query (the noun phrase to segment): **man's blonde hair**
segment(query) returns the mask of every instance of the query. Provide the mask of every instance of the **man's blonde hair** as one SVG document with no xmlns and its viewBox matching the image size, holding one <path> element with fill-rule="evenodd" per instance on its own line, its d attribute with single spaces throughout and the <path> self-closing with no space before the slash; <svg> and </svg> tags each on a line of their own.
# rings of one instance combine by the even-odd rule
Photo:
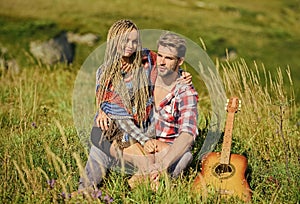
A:
<svg viewBox="0 0 300 204">
<path fill-rule="evenodd" d="M 186 43 L 185 39 L 174 33 L 169 32 L 165 32 L 167 33 L 162 34 L 159 39 L 157 45 L 157 49 L 159 46 L 170 47 L 174 48 L 178 51 L 177 52 L 178 57 L 185 57 L 186 49 Z"/>
</svg>

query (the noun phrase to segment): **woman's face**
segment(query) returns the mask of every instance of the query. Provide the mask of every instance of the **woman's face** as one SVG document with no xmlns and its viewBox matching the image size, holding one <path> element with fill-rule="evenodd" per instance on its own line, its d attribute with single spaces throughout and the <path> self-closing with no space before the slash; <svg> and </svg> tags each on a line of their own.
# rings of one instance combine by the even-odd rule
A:
<svg viewBox="0 0 300 204">
<path fill-rule="evenodd" d="M 138 33 L 136 29 L 132 30 L 129 34 L 127 38 L 123 49 L 123 53 L 122 56 L 125 57 L 129 57 L 135 52 L 136 52 L 138 44 Z"/>
</svg>

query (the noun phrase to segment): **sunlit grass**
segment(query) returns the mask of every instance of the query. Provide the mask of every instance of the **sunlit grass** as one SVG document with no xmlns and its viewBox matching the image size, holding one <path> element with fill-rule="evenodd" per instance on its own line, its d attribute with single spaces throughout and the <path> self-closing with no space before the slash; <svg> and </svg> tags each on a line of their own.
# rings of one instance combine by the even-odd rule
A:
<svg viewBox="0 0 300 204">
<path fill-rule="evenodd" d="M 88 153 L 78 138 L 72 117 L 72 96 L 73 84 L 79 67 L 94 48 L 77 44 L 75 60 L 72 65 L 59 64 L 51 67 L 42 65 L 28 53 L 29 41 L 37 39 L 45 40 L 52 37 L 63 30 L 71 30 L 77 32 L 94 32 L 100 35 L 99 45 L 104 41 L 109 27 L 116 19 L 129 18 L 135 21 L 141 29 L 165 29 L 180 33 L 200 44 L 200 36 L 204 41 L 209 55 L 215 60 L 224 57 L 227 49 L 232 49 L 245 59 L 238 58 L 232 62 L 221 61 L 219 68 L 228 97 L 237 95 L 242 101 L 241 111 L 236 114 L 233 136 L 232 152 L 245 155 L 248 161 L 247 179 L 253 192 L 252 203 L 299 203 L 300 174 L 299 167 L 299 126 L 300 106 L 296 103 L 299 93 L 299 31 L 298 27 L 299 5 L 293 1 L 272 1 L 272 4 L 259 1 L 224 2 L 220 0 L 214 1 L 201 1 L 207 6 L 199 8 L 199 1 L 139 1 L 139 7 L 135 1 L 116 1 L 112 3 L 92 0 L 75 2 L 67 0 L 61 2 L 36 0 L 20 1 L 0 1 L 0 45 L 8 48 L 8 54 L 0 57 L 17 58 L 21 68 L 18 73 L 0 66 L 0 157 L 1 161 L 0 178 L 0 200 L 4 203 L 97 203 L 101 201 L 90 197 L 68 198 L 69 193 L 77 190 L 80 169 L 84 168 Z M 164 177 L 157 193 L 153 192 L 147 183 L 133 190 L 129 190 L 127 182 L 128 176 L 117 172 L 110 173 L 100 187 L 102 194 L 112 196 L 116 203 L 238 203 L 235 199 L 227 201 L 220 200 L 218 195 L 211 194 L 205 199 L 191 192 L 191 186 L 200 169 L 198 161 L 194 161 L 190 169 L 178 179 L 174 180 Z M 200 96 L 201 118 L 199 122 L 200 136 L 195 154 L 200 148 L 209 123 L 210 103 L 207 91 L 196 86 Z M 215 150 L 220 151 L 221 140 Z M 193 76 L 193 80 L 198 80 L 198 76 Z M 169 12 L 163 12 L 166 6 Z"/>
<path fill-rule="evenodd" d="M 35 0 L 22 1 L 18 0 L 13 2 L 0 0 L 0 21 L 2 25 L 0 29 L 0 44 L 9 48 L 12 57 L 21 58 L 24 51 L 28 51 L 29 42 L 34 39 L 48 39 L 63 30 L 72 31 L 81 33 L 92 32 L 100 36 L 100 44 L 105 42 L 108 29 L 113 22 L 121 18 L 128 18 L 134 20 L 141 29 L 161 29 L 175 31 L 198 43 L 201 36 L 207 45 L 207 51 L 213 59 L 225 56 L 225 49 L 232 49 L 236 51 L 239 57 L 243 57 L 252 69 L 253 61 L 263 62 L 274 75 L 278 66 L 284 69 L 289 65 L 294 77 L 294 83 L 299 84 L 298 58 L 300 42 L 298 25 L 299 13 L 299 4 L 292 0 L 284 1 L 274 0 L 271 6 L 268 2 L 258 0 L 252 1 L 235 2 L 218 0 L 213 2 L 207 0 L 201 1 L 192 0 L 186 1 L 169 0 L 165 1 L 117 1 L 111 2 L 91 0 L 85 1 L 75 1 L 65 0 L 60 2 Z M 79 53 L 76 53 L 75 62 L 80 65 L 92 50 L 81 47 Z M 163 11 L 167 6 L 168 12 Z"/>
<path fill-rule="evenodd" d="M 265 199 L 266 194 L 271 193 L 270 201 L 275 202 L 284 202 L 284 199 L 289 199 L 290 195 L 296 193 L 299 188 L 299 181 L 296 179 L 299 174 L 298 166 L 299 150 L 299 131 L 298 122 L 296 118 L 297 110 L 293 89 L 293 85 L 290 74 L 290 70 L 277 70 L 277 75 L 273 76 L 262 67 L 256 66 L 256 70 L 250 70 L 243 60 L 238 63 L 224 65 L 224 83 L 229 95 L 236 95 L 241 99 L 242 103 L 241 112 L 237 114 L 234 132 L 234 146 L 233 151 L 247 156 L 250 168 L 251 185 L 253 189 L 261 189 L 254 192 L 254 198 L 261 201 Z M 284 73 L 291 80 L 283 81 Z M 290 89 L 286 90 L 284 84 L 290 84 Z M 261 75 L 259 69 L 266 74 Z"/>
<path fill-rule="evenodd" d="M 64 65 L 60 65 L 55 68 L 34 67 L 25 69 L 20 74 L 4 73 L 1 77 L 1 107 L 0 122 L 1 128 L 0 139 L 1 163 L 2 161 L 0 197 L 2 201 L 9 202 L 27 203 L 38 202 L 48 203 L 57 202 L 96 202 L 101 201 L 91 197 L 68 198 L 69 193 L 77 190 L 80 169 L 83 169 L 87 156 L 86 150 L 80 142 L 72 122 L 71 105 L 71 91 L 73 87 L 72 80 L 76 74 L 71 68 Z M 247 155 L 248 162 L 247 179 L 253 192 L 252 203 L 295 203 L 299 198 L 299 160 L 299 129 L 296 116 L 298 107 L 295 103 L 293 89 L 287 90 L 283 87 L 283 83 L 292 83 L 292 81 L 283 81 L 283 75 L 289 73 L 279 69 L 276 76 L 271 75 L 262 67 L 256 66 L 258 70 L 250 70 L 244 60 L 238 62 L 221 64 L 220 70 L 228 96 L 238 96 L 242 102 L 241 111 L 236 114 L 233 135 L 232 153 Z M 117 172 L 112 172 L 104 180 L 100 188 L 103 195 L 112 196 L 116 203 L 194 203 L 204 202 L 204 198 L 194 194 L 191 190 L 194 178 L 199 172 L 199 167 L 192 165 L 186 173 L 174 181 L 167 177 L 162 178 L 159 189 L 155 194 L 146 183 L 133 190 L 129 190 L 127 182 L 128 176 Z M 230 203 L 234 201 L 220 200 L 219 196 L 212 194 L 206 198 L 205 203 Z M 204 112 L 203 119 L 209 119 L 208 112 Z M 220 150 L 221 140 L 216 150 Z M 205 137 L 205 124 L 202 131 Z M 262 70 L 266 74 L 260 74 Z M 200 89 L 198 94 L 202 95 Z"/>
</svg>

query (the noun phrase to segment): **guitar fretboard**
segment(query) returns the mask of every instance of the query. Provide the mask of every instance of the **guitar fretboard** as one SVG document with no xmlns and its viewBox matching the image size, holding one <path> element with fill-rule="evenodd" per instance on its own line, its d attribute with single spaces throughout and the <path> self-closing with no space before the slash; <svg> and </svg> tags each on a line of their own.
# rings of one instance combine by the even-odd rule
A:
<svg viewBox="0 0 300 204">
<path fill-rule="evenodd" d="M 232 134 L 234 119 L 234 112 L 229 112 L 227 116 L 226 125 L 225 124 L 224 140 L 222 146 L 222 150 L 220 159 L 220 163 L 222 164 L 226 164 L 228 165 L 230 161 L 229 162 L 230 156 L 231 147 L 232 139 Z"/>
</svg>

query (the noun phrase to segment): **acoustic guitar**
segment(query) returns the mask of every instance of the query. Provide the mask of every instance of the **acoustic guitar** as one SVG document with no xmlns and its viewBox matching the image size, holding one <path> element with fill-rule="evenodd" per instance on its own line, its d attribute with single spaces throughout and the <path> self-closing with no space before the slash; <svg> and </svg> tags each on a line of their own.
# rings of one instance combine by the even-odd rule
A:
<svg viewBox="0 0 300 204">
<path fill-rule="evenodd" d="M 232 97 L 229 101 L 227 107 L 227 117 L 224 134 L 224 138 L 221 152 L 213 152 L 209 153 L 203 157 L 202 164 L 202 169 L 201 173 L 197 175 L 193 185 L 193 189 L 197 192 L 201 192 L 205 199 L 210 189 L 212 190 L 223 198 L 235 197 L 239 197 L 243 201 L 247 202 L 251 200 L 251 191 L 249 185 L 246 180 L 244 175 L 247 167 L 247 160 L 244 156 L 236 154 L 231 154 L 232 133 L 235 113 L 237 112 L 240 106 L 240 100 L 236 97 Z"/>
</svg>

